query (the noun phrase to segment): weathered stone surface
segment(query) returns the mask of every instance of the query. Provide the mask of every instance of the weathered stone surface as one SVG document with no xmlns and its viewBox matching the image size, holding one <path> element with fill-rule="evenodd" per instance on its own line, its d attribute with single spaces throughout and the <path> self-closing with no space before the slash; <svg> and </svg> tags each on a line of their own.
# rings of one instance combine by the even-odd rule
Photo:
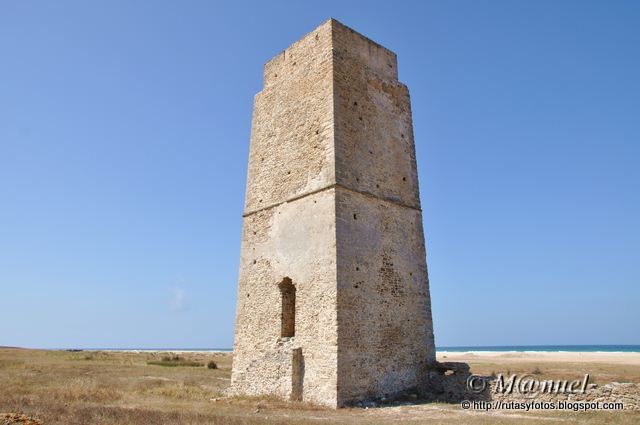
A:
<svg viewBox="0 0 640 425">
<path fill-rule="evenodd" d="M 525 402 L 533 400 L 541 402 L 555 402 L 559 401 L 578 402 L 599 402 L 600 404 L 621 402 L 624 406 L 624 410 L 640 410 L 640 384 L 632 383 L 621 383 L 613 382 L 605 385 L 586 389 L 585 393 L 578 392 L 574 394 L 568 393 L 557 393 L 539 392 L 533 397 L 524 396 L 516 391 L 504 394 L 495 392 L 496 383 L 492 383 L 490 389 L 491 398 L 494 400 Z"/>
<path fill-rule="evenodd" d="M 382 397 L 390 397 L 428 384 L 428 369 L 436 362 L 409 96 L 407 88 L 397 80 L 396 54 L 331 19 L 265 64 L 264 89 L 255 97 L 242 242 L 232 380 L 232 393 L 255 395 L 269 394 L 336 407 Z M 293 296 L 295 300 L 295 314 L 287 312 Z"/>
<path fill-rule="evenodd" d="M 579 385 L 572 391 L 567 383 L 572 381 L 552 380 L 540 377 L 536 379 L 531 375 L 524 374 L 518 377 L 524 377 L 529 384 L 535 379 L 536 385 L 520 387 L 519 381 L 515 380 L 510 387 L 510 382 L 514 375 L 504 377 L 501 386 L 496 377 L 486 376 L 482 377 L 486 382 L 485 389 L 479 392 L 472 391 L 467 384 L 468 379 L 471 375 L 468 365 L 464 363 L 444 362 L 431 366 L 428 375 L 428 381 L 421 392 L 420 396 L 423 401 L 434 401 L 452 403 L 459 403 L 464 400 L 495 402 L 493 409 L 509 409 L 504 405 L 511 402 L 522 403 L 551 403 L 566 402 L 600 403 L 602 409 L 604 403 L 623 403 L 624 410 L 640 410 L 640 384 L 612 382 L 601 386 L 589 383 L 583 391 Z M 571 410 L 578 407 L 564 407 L 564 410 Z M 521 388 L 525 388 L 527 392 L 522 392 Z M 609 408 L 604 410 L 620 410 Z M 592 405 L 589 410 L 595 410 Z M 533 410 L 540 408 L 533 406 Z M 498 402 L 502 402 L 502 408 Z"/>
</svg>

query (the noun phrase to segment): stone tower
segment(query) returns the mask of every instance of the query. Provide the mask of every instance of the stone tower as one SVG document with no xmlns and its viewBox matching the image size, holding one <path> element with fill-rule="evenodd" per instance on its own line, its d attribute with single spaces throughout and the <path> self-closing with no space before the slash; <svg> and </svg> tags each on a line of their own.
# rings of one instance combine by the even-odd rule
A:
<svg viewBox="0 0 640 425">
<path fill-rule="evenodd" d="M 231 393 L 254 395 L 273 394 L 277 396 L 338 407 L 366 399 L 391 395 L 425 385 L 428 367 L 436 361 L 409 95 L 407 87 L 397 80 L 397 55 L 331 18 L 264 65 L 264 89 L 255 96 L 243 226 Z"/>
</svg>

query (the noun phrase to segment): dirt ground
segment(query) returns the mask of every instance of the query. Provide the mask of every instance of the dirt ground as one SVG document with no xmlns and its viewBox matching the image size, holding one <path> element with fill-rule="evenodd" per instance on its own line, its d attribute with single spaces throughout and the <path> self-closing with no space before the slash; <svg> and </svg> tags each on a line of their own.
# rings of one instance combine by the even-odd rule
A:
<svg viewBox="0 0 640 425">
<path fill-rule="evenodd" d="M 500 424 L 513 423 L 578 423 L 600 424 L 609 423 L 632 424 L 640 422 L 640 412 L 499 411 L 463 410 L 459 404 L 429 403 L 417 402 L 391 406 L 332 410 L 302 403 L 290 403 L 268 398 L 226 398 L 223 392 L 229 385 L 232 354 L 228 353 L 193 352 L 167 353 L 156 352 L 60 351 L 13 349 L 0 349 L 0 424 L 20 423 L 25 424 L 339 424 L 444 423 Z M 640 382 L 640 353 L 438 353 L 439 361 L 469 362 L 473 373 L 488 375 L 494 373 L 519 374 L 536 372 L 541 378 L 578 379 L 588 372 L 592 381 L 600 385 L 612 382 Z M 207 363 L 216 362 L 217 368 L 208 368 Z"/>
</svg>

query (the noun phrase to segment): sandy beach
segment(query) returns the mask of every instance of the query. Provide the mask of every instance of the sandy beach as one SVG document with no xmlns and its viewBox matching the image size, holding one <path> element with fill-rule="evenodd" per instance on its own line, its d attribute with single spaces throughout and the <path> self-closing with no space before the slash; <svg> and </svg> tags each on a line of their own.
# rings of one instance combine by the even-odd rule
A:
<svg viewBox="0 0 640 425">
<path fill-rule="evenodd" d="M 438 351 L 437 356 L 438 360 L 473 362 L 480 362 L 487 361 L 496 362 L 498 361 L 504 364 L 516 363 L 520 363 L 524 361 L 555 362 L 575 362 L 598 363 L 629 365 L 640 366 L 640 353 L 636 352 L 542 352 L 538 351 L 522 352 L 504 351 L 500 352 L 492 351 L 481 351 L 459 352 Z"/>
</svg>

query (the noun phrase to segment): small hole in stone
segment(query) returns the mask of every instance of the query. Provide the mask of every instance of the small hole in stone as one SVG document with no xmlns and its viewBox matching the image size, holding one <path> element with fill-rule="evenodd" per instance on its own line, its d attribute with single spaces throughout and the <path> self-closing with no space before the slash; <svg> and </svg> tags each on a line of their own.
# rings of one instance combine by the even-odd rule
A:
<svg viewBox="0 0 640 425">
<path fill-rule="evenodd" d="M 257 260 L 253 260 L 253 264 L 256 264 L 257 262 Z"/>
<path fill-rule="evenodd" d="M 315 133 L 317 136 L 319 134 L 319 130 L 316 130 Z"/>
<path fill-rule="evenodd" d="M 288 176 L 291 172 L 289 171 L 287 171 Z"/>
<path fill-rule="evenodd" d="M 406 181 L 406 177 L 403 177 L 403 181 Z"/>
<path fill-rule="evenodd" d="M 294 63 L 291 65 L 295 66 L 296 64 L 296 62 L 292 62 Z"/>
<path fill-rule="evenodd" d="M 380 188 L 380 185 L 378 184 L 376 184 L 376 188 Z"/>
<path fill-rule="evenodd" d="M 317 203 L 316 199 L 315 201 L 314 199 L 314 203 Z"/>
<path fill-rule="evenodd" d="M 277 74 L 274 74 L 274 78 L 277 78 Z"/>
<path fill-rule="evenodd" d="M 361 121 L 364 119 L 360 116 L 359 119 Z"/>
<path fill-rule="evenodd" d="M 262 161 L 264 161 L 264 158 L 259 159 Z"/>
<path fill-rule="evenodd" d="M 352 104 L 355 106 L 357 106 L 358 105 L 357 101 Z"/>
<path fill-rule="evenodd" d="M 353 219 L 356 220 L 357 220 L 357 215 L 355 212 L 353 215 Z"/>
<path fill-rule="evenodd" d="M 260 198 L 259 203 L 262 203 L 262 199 L 261 200 Z"/>
<path fill-rule="evenodd" d="M 373 154 L 373 152 L 371 151 L 368 152 L 371 154 Z"/>
<path fill-rule="evenodd" d="M 356 182 L 359 182 L 359 178 L 356 177 Z"/>
<path fill-rule="evenodd" d="M 354 284 L 354 288 L 357 288 L 355 289 L 359 288 L 359 285 L 358 284 Z"/>
<path fill-rule="evenodd" d="M 356 267 L 356 271 L 359 271 L 359 267 Z"/>
<path fill-rule="evenodd" d="M 404 134 L 401 134 L 401 138 L 404 138 Z"/>
<path fill-rule="evenodd" d="M 410 272 L 410 276 L 413 276 L 413 274 L 414 273 Z"/>
<path fill-rule="evenodd" d="M 246 295 L 248 299 L 250 296 L 250 294 L 248 293 Z"/>
<path fill-rule="evenodd" d="M 258 233 L 255 231 L 252 233 L 255 235 Z"/>
</svg>

